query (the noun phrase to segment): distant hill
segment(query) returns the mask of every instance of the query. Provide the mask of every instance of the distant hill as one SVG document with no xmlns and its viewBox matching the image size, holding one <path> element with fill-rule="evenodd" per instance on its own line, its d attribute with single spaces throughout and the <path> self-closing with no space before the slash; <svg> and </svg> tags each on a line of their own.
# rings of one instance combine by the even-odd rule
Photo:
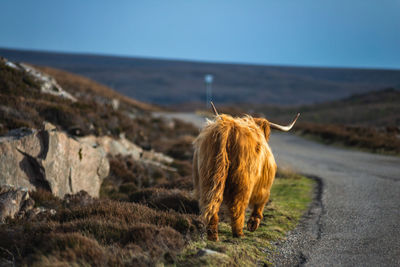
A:
<svg viewBox="0 0 400 267">
<path fill-rule="evenodd" d="M 292 120 L 295 114 L 302 113 L 294 128 L 295 132 L 315 139 L 327 144 L 334 144 L 344 146 L 353 147 L 372 152 L 388 154 L 400 155 L 400 91 L 392 88 L 382 90 L 369 92 L 350 96 L 343 99 L 331 101 L 324 103 L 296 106 L 249 105 L 220 105 L 218 109 L 221 113 L 229 113 L 238 116 L 244 113 L 248 113 L 264 117 L 273 122 L 279 122 L 285 124 Z"/>
<path fill-rule="evenodd" d="M 254 109 L 263 114 L 272 120 L 286 121 L 293 117 L 297 112 L 301 112 L 301 117 L 300 122 L 309 122 L 323 124 L 339 124 L 370 127 L 375 127 L 400 126 L 400 90 L 396 90 L 392 88 L 382 90 L 369 92 L 360 94 L 356 94 L 343 99 L 318 104 L 293 107 L 261 106 L 243 106 L 244 110 Z"/>
<path fill-rule="evenodd" d="M 264 66 L 254 65 L 205 63 L 184 61 L 163 60 L 107 56 L 40 52 L 0 49 L 0 55 L 15 61 L 25 62 L 59 68 L 85 76 L 110 87 L 125 95 L 142 101 L 165 105 L 192 102 L 205 102 L 205 96 L 204 75 L 209 73 L 214 75 L 214 91 L 213 100 L 218 103 L 242 103 L 288 105 L 310 104 L 330 101 L 356 94 L 391 87 L 400 88 L 400 70 L 379 70 L 299 67 Z"/>
</svg>

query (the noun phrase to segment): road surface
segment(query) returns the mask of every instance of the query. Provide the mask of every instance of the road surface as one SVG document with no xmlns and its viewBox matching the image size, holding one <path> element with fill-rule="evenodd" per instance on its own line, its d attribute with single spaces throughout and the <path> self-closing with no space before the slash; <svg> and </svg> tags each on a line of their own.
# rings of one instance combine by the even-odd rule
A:
<svg viewBox="0 0 400 267">
<path fill-rule="evenodd" d="M 279 250 L 274 261 L 276 265 L 336 266 L 400 266 L 400 157 L 391 157 L 339 148 L 316 143 L 291 134 L 273 132 L 270 139 L 270 144 L 279 167 L 289 168 L 297 172 L 318 178 L 320 187 L 312 208 L 298 228 L 289 235 L 287 240 L 279 245 Z M 179 118 L 185 121 L 190 122 L 201 128 L 204 123 L 204 119 L 194 114 L 188 113 L 173 113 L 164 116 Z"/>
</svg>

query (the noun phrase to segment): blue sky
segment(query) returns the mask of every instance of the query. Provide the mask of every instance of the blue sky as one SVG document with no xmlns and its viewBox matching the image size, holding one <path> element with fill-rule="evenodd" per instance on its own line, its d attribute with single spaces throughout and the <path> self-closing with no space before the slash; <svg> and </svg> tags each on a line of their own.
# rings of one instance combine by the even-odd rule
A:
<svg viewBox="0 0 400 267">
<path fill-rule="evenodd" d="M 72 52 L 89 53 L 222 62 L 233 62 L 261 64 L 377 68 L 391 68 L 400 69 L 400 0 L 300 0 L 228 1 L 216 0 L 210 1 L 176 0 L 111 1 L 73 0 L 65 1 L 43 0 L 1 0 L 0 5 L 0 47 Z"/>
</svg>

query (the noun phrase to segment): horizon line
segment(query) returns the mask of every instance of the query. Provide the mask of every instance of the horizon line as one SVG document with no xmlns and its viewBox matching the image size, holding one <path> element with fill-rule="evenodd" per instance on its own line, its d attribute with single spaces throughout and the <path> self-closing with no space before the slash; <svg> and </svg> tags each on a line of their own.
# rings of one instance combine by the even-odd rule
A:
<svg viewBox="0 0 400 267">
<path fill-rule="evenodd" d="M 237 65 L 251 66 L 287 68 L 289 67 L 302 68 L 327 69 L 349 69 L 368 70 L 391 71 L 400 71 L 400 66 L 399 68 L 377 67 L 343 66 L 312 65 L 291 64 L 271 63 L 258 63 L 244 62 L 215 60 L 215 61 L 209 60 L 211 61 L 197 59 L 177 58 L 164 57 L 148 56 L 128 55 L 124 54 L 116 54 L 97 52 L 79 52 L 54 50 L 52 49 L 48 50 L 38 49 L 26 48 L 4 47 L 0 46 L 0 50 L 8 50 L 26 52 L 56 54 L 74 55 L 81 56 L 94 56 L 113 57 L 125 59 L 138 59 L 151 60 L 170 61 L 174 61 L 190 63 L 203 64 Z"/>
</svg>

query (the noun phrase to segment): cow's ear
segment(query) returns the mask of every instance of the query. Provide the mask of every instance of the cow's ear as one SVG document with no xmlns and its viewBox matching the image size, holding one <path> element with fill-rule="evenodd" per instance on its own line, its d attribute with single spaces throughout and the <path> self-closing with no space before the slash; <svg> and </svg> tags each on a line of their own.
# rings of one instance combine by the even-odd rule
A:
<svg viewBox="0 0 400 267">
<path fill-rule="evenodd" d="M 268 120 L 261 118 L 255 118 L 254 120 L 255 122 L 260 128 L 263 132 L 266 140 L 268 141 L 269 139 L 271 130 L 270 129 L 270 125 L 268 121 Z"/>
</svg>

